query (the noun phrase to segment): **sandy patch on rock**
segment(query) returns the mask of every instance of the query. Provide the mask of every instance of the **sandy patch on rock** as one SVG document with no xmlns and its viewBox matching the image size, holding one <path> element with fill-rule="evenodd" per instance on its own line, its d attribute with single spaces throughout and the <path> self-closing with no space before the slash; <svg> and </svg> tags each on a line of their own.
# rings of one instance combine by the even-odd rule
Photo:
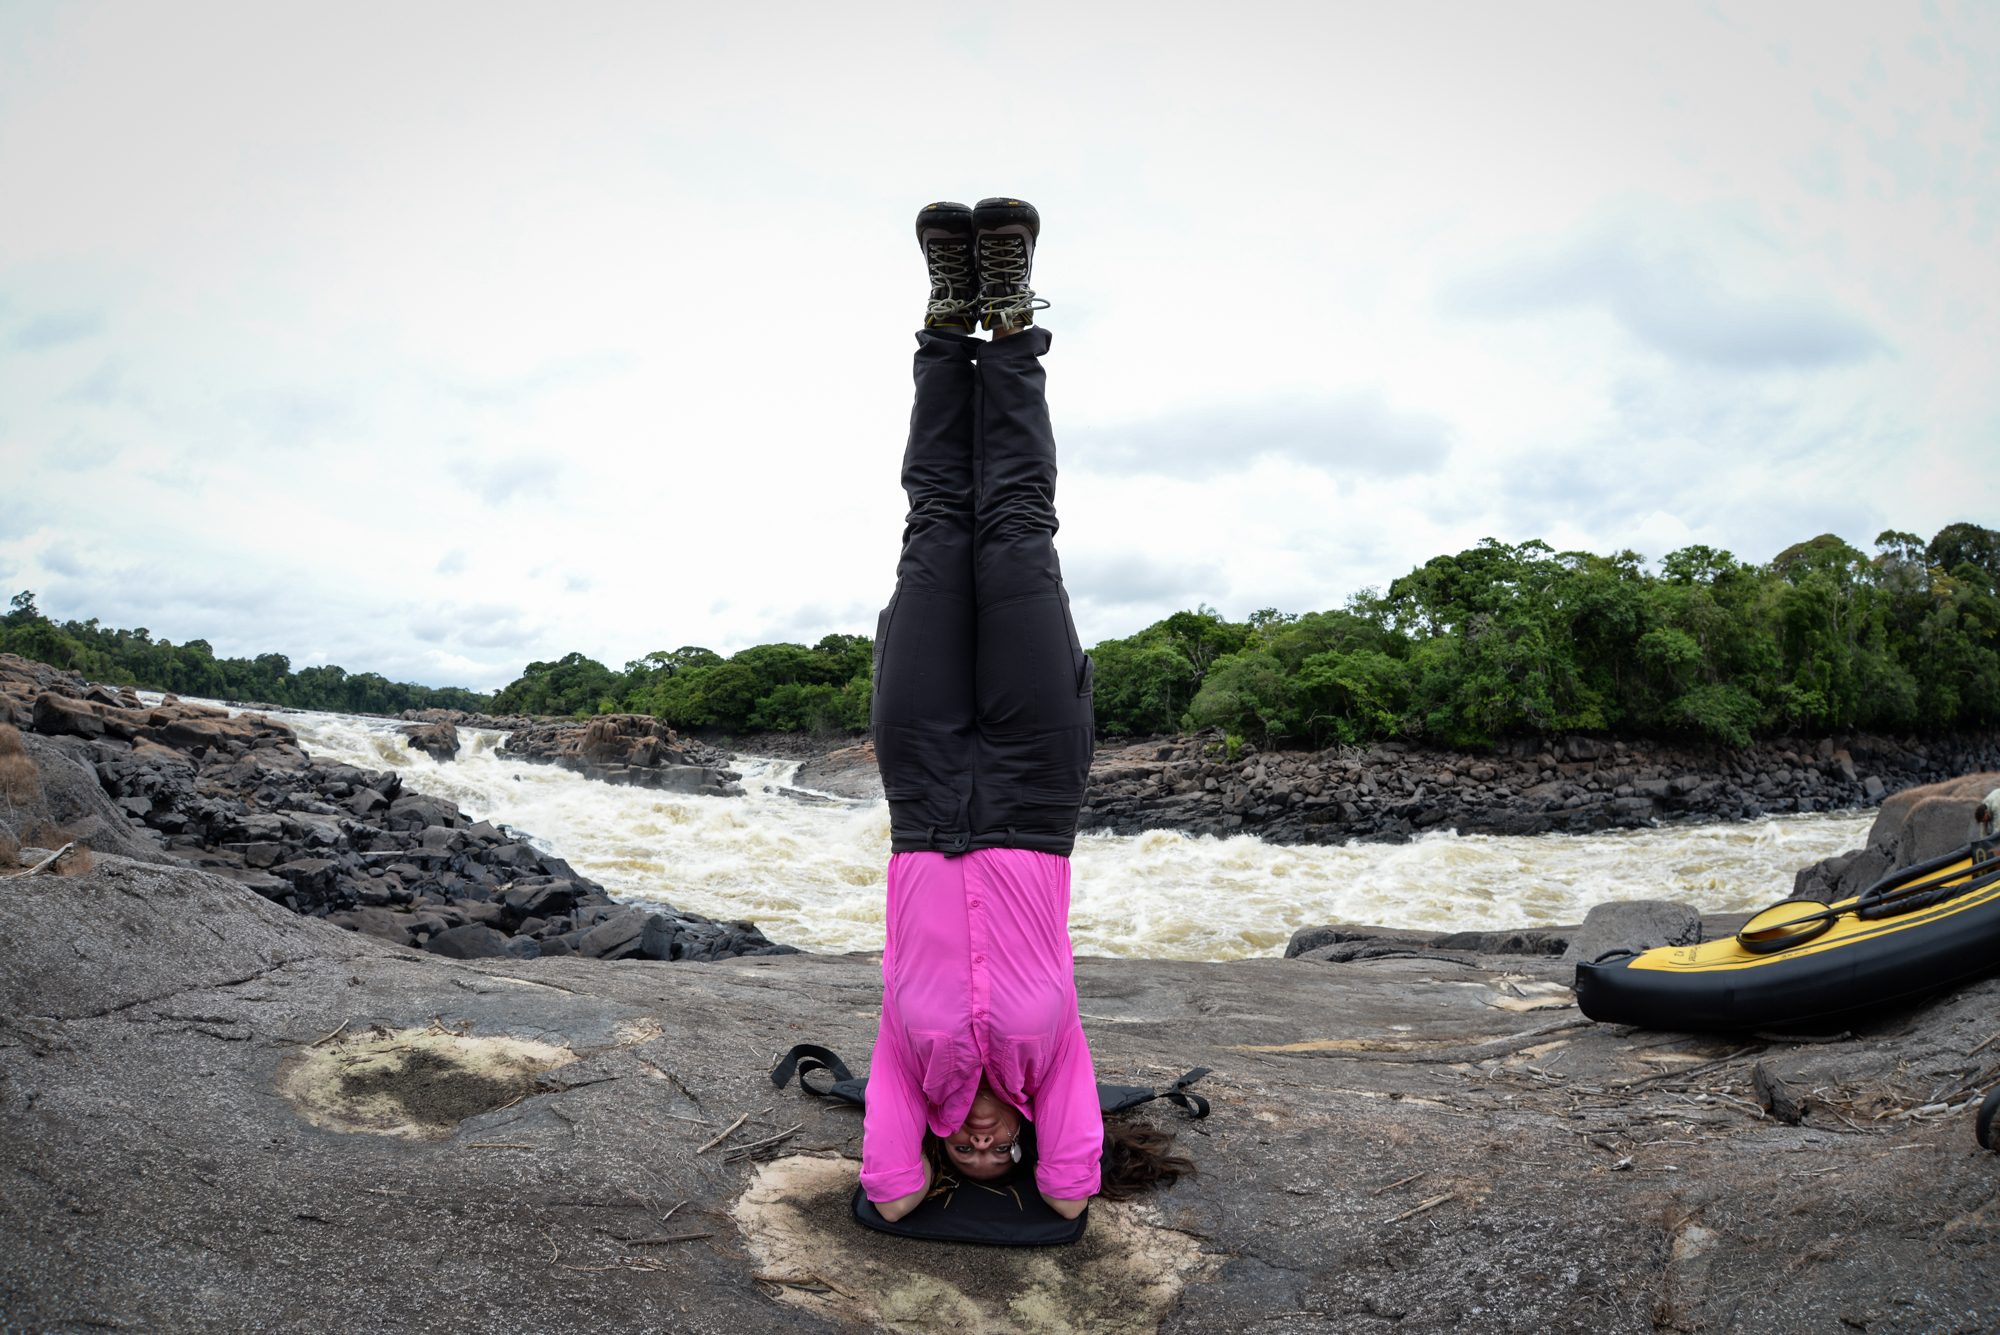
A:
<svg viewBox="0 0 2000 1335">
<path fill-rule="evenodd" d="M 420 1140 L 444 1139 L 464 1119 L 504 1107 L 535 1092 L 535 1075 L 578 1060 L 569 1048 L 504 1037 L 473 1037 L 436 1028 L 395 1031 L 376 1027 L 349 1040 L 302 1052 L 288 1059 L 278 1074 L 277 1088 L 301 1118 L 314 1125 L 341 1132 L 361 1132 Z"/>
<path fill-rule="evenodd" d="M 1151 1335 L 1189 1282 L 1207 1278 L 1217 1259 L 1203 1255 L 1195 1237 L 1156 1225 L 1156 1213 L 1142 1201 L 1119 1204 L 1099 1200 L 1091 1206 L 1089 1227 L 1080 1242 L 1064 1247 L 1006 1248 L 918 1241 L 874 1232 L 853 1221 L 848 1209 L 859 1171 L 852 1161 L 795 1156 L 764 1164 L 731 1212 L 765 1275 L 821 1281 L 809 1286 L 773 1285 L 781 1299 L 840 1322 L 868 1324 L 904 1335 Z"/>
</svg>

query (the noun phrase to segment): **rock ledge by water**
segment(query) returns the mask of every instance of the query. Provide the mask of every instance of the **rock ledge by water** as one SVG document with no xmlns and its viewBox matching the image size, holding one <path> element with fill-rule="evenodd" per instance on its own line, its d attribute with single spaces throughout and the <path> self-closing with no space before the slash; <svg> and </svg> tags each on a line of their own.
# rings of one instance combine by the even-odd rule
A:
<svg viewBox="0 0 2000 1335">
<path fill-rule="evenodd" d="M 276 904 L 389 943 L 459 958 L 579 955 L 590 958 L 714 959 L 789 952 L 746 921 L 719 922 L 660 902 L 621 906 L 603 888 L 520 832 L 472 820 L 449 800 L 405 790 L 399 774 L 313 760 L 283 719 L 167 699 L 158 706 L 8 654 L 0 654 L 0 707 L 34 730 L 24 744 L 38 771 L 39 798 L 0 817 L 0 828 L 17 844 L 74 840 L 103 853 L 188 863 L 235 881 Z M 413 743 L 457 750 L 452 718 L 419 722 Z M 643 740 L 621 755 L 668 770 L 669 749 Z M 615 719 L 600 750 L 580 752 L 594 763 L 624 738 Z M 578 723 L 565 732 L 581 739 L 591 731 Z M 721 791 L 719 778 L 691 790 Z M 680 766 L 700 777 L 716 771 Z"/>
</svg>

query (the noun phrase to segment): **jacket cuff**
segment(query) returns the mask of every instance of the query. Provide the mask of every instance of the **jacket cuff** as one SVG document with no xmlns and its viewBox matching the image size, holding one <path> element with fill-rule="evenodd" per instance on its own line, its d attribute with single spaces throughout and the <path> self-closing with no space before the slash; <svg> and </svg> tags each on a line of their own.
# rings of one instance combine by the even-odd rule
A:
<svg viewBox="0 0 2000 1335">
<path fill-rule="evenodd" d="M 909 1195 L 923 1187 L 928 1179 L 923 1165 L 921 1161 L 913 1165 L 875 1172 L 863 1171 L 859 1177 L 866 1196 L 871 1202 L 879 1203 L 896 1200 Z"/>
<path fill-rule="evenodd" d="M 1036 1183 L 1040 1192 L 1057 1200 L 1082 1200 L 1096 1195 L 1101 1188 L 1101 1175 L 1098 1163 L 1094 1161 L 1078 1165 L 1052 1165 L 1044 1160 L 1036 1166 Z"/>
</svg>

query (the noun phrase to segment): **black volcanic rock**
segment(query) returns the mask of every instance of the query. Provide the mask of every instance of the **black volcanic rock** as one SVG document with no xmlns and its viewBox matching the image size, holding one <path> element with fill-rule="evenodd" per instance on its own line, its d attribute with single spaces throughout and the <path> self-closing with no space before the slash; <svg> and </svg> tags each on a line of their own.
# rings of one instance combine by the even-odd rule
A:
<svg viewBox="0 0 2000 1335">
<path fill-rule="evenodd" d="M 150 709 L 133 696 L 0 653 L 0 704 L 11 717 L 46 726 L 49 735 L 23 734 L 23 747 L 37 769 L 39 796 L 0 814 L 15 842 L 58 838 L 133 859 L 193 863 L 281 906 L 385 941 L 440 950 L 489 949 L 494 938 L 516 959 L 541 955 L 542 925 L 523 935 L 522 924 L 561 921 L 565 932 L 596 926 L 617 908 L 604 888 L 518 833 L 473 821 L 448 799 L 404 790 L 398 774 L 313 759 L 281 719 L 167 699 Z M 672 732 L 619 720 L 595 731 L 575 724 L 579 763 L 649 767 L 656 787 L 685 782 L 692 791 L 731 792 L 720 771 L 679 760 L 715 758 L 704 748 L 675 752 Z M 775 948 L 749 923 L 707 938 L 708 920 L 655 903 L 639 914 L 629 942 L 606 945 L 611 955 L 633 954 L 646 915 L 659 915 L 696 931 L 701 959 L 722 959 Z M 434 754 L 456 753 L 456 724 L 449 718 L 417 721 Z"/>
</svg>

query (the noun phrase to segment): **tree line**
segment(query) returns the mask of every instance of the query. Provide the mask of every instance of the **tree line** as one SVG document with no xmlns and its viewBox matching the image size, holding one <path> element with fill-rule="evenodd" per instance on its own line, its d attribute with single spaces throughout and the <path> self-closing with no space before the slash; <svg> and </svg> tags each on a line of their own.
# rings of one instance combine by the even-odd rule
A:
<svg viewBox="0 0 2000 1335">
<path fill-rule="evenodd" d="M 787 643 L 753 646 L 726 658 L 698 645 L 653 653 L 616 671 L 577 652 L 551 662 L 530 663 L 522 676 L 494 696 L 492 712 L 542 714 L 647 713 L 679 728 L 828 732 L 863 731 L 868 727 L 874 641 L 868 637 L 832 633 L 813 646 Z"/>
<path fill-rule="evenodd" d="M 1558 552 L 1539 540 L 1510 545 L 1493 540 L 1428 562 L 1381 590 L 1363 590 L 1338 609 L 1291 615 L 1267 608 L 1238 623 L 1205 606 L 1176 613 L 1131 636 L 1094 646 L 1098 729 L 1110 737 L 1219 728 L 1233 738 L 1311 746 L 1396 738 L 1475 750 L 1513 736 L 1569 731 L 1695 737 L 1738 748 L 1763 735 L 1862 728 L 1927 734 L 2000 725 L 2000 531 L 1958 522 L 1929 539 L 1889 530 L 1868 555 L 1830 534 L 1792 545 L 1762 566 L 1703 545 L 1671 552 L 1651 571 L 1637 553 Z M 697 645 L 651 654 L 615 670 L 580 653 L 533 664 L 491 699 L 457 688 L 430 689 L 328 667 L 291 672 L 282 654 L 218 661 L 202 640 L 178 646 L 87 622 L 48 623 L 22 594 L 0 628 L 0 647 L 102 680 L 199 695 L 381 714 L 425 706 L 540 715 L 650 714 L 682 729 L 860 732 L 868 727 L 873 641 L 860 635 L 828 635 L 815 644 L 760 644 L 727 657 Z"/>
<path fill-rule="evenodd" d="M 96 620 L 55 622 L 38 611 L 32 590 L 14 594 L 6 615 L 0 618 L 0 650 L 81 674 L 89 680 L 204 698 L 262 703 L 331 712 L 397 714 L 408 709 L 442 708 L 475 711 L 484 709 L 489 697 L 466 689 L 393 682 L 375 673 L 350 674 L 336 664 L 293 670 L 286 654 L 266 653 L 247 658 L 217 658 L 206 639 L 193 639 L 177 645 L 164 638 L 154 639 L 148 629 L 106 629 Z"/>
<path fill-rule="evenodd" d="M 1095 648 L 1098 722 L 1103 732 L 1149 733 L 1214 726 L 1267 744 L 1281 738 L 1312 745 L 1398 738 L 1476 749 L 1510 736 L 1572 731 L 1695 736 L 1740 749 L 1762 734 L 1863 728 L 1929 733 L 2000 725 L 2000 532 L 1961 522 L 1942 529 L 1929 543 L 1897 530 L 1879 534 L 1871 557 L 1831 534 L 1795 544 L 1761 567 L 1703 545 L 1676 550 L 1649 573 L 1636 553 L 1557 552 L 1538 540 L 1511 546 L 1490 539 L 1455 555 L 1436 557 L 1380 592 L 1364 589 L 1339 610 L 1292 616 L 1267 609 L 1235 624 L 1206 608 L 1176 614 L 1129 638 Z"/>
</svg>

